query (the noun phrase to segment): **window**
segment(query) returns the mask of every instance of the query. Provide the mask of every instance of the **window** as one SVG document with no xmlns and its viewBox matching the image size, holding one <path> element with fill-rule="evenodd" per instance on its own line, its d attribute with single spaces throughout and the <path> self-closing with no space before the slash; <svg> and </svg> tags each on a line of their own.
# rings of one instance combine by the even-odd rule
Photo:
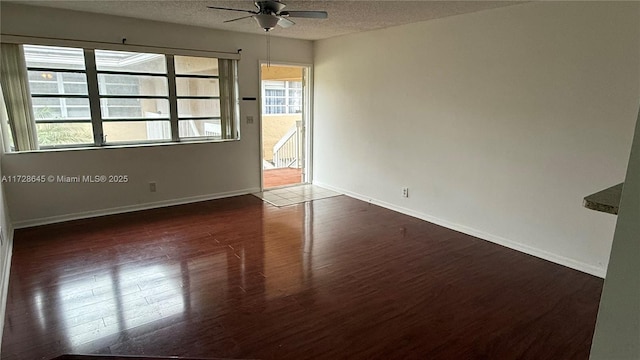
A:
<svg viewBox="0 0 640 360">
<path fill-rule="evenodd" d="M 166 141 L 171 141 L 168 77 L 165 55 L 99 50 L 95 50 L 95 58 L 104 141 L 108 143 Z"/>
<path fill-rule="evenodd" d="M 100 146 L 108 144 L 163 142 L 198 139 L 220 140 L 227 139 L 237 139 L 238 118 L 237 61 L 213 58 L 63 47 L 22 45 L 26 72 L 23 76 L 28 83 L 30 106 L 33 112 L 34 129 L 30 130 L 28 124 L 22 127 L 12 124 L 11 129 L 18 128 L 37 133 L 37 146 L 43 148 L 79 146 Z M 12 56 L 11 51 L 3 52 L 3 67 L 7 56 Z M 21 134 L 11 134 L 15 141 Z M 12 94 L 20 94 L 19 89 Z"/>
<path fill-rule="evenodd" d="M 178 105 L 179 133 L 181 138 L 188 138 L 204 136 L 221 138 L 222 132 L 220 98 L 219 64 L 217 59 L 199 58 L 180 56 L 174 56 Z"/>
<path fill-rule="evenodd" d="M 59 48 L 24 45 L 24 52 L 27 69 L 31 100 L 39 145 L 44 147 L 49 146 L 83 144 L 93 144 L 93 137 L 90 110 L 83 50 L 74 48 Z"/>
<path fill-rule="evenodd" d="M 302 82 L 298 81 L 263 81 L 263 97 L 264 101 L 263 108 L 263 114 L 296 114 L 302 112 Z"/>
</svg>

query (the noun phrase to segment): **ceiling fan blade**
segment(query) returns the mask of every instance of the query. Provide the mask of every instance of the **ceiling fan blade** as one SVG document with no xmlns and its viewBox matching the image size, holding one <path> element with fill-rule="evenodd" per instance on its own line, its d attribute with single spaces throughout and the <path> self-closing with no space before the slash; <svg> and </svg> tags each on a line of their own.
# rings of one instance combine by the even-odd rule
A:
<svg viewBox="0 0 640 360">
<path fill-rule="evenodd" d="M 230 20 L 224 21 L 224 23 L 234 22 L 236 21 L 245 19 L 253 17 L 253 15 L 248 15 L 250 16 L 246 16 Z"/>
<path fill-rule="evenodd" d="M 224 10 L 242 12 L 254 14 L 258 14 L 258 12 L 253 11 L 249 10 L 239 9 L 228 8 L 211 6 L 207 6 L 207 8 L 220 10 Z"/>
<path fill-rule="evenodd" d="M 283 17 L 279 17 L 278 25 L 282 27 L 283 28 L 288 28 L 296 24 L 294 22 L 289 19 Z"/>
<path fill-rule="evenodd" d="M 283 11 L 278 15 L 292 17 L 305 18 L 324 19 L 328 18 L 328 13 L 325 11 Z"/>
</svg>

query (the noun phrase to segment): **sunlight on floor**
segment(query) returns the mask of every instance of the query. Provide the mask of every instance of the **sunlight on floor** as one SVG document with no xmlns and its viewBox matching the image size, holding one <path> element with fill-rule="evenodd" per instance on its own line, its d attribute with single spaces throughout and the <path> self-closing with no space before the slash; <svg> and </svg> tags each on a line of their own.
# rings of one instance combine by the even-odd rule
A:
<svg viewBox="0 0 640 360">
<path fill-rule="evenodd" d="M 310 201 L 332 197 L 340 195 L 339 193 L 310 184 L 303 184 L 294 186 L 269 190 L 252 194 L 275 206 L 281 207 Z"/>
</svg>

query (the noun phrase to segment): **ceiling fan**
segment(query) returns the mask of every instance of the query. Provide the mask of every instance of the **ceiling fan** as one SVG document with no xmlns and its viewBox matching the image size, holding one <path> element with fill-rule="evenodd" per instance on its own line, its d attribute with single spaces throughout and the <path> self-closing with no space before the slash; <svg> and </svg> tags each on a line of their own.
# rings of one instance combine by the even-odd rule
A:
<svg viewBox="0 0 640 360">
<path fill-rule="evenodd" d="M 224 10 L 250 13 L 251 15 L 225 21 L 225 23 L 232 22 L 249 18 L 254 18 L 260 27 L 267 32 L 271 30 L 277 25 L 286 28 L 296 24 L 288 18 L 294 17 L 301 18 L 324 19 L 328 17 L 327 11 L 284 11 L 286 4 L 276 0 L 262 0 L 253 2 L 257 8 L 258 11 L 210 6 L 208 8 L 220 10 Z"/>
</svg>

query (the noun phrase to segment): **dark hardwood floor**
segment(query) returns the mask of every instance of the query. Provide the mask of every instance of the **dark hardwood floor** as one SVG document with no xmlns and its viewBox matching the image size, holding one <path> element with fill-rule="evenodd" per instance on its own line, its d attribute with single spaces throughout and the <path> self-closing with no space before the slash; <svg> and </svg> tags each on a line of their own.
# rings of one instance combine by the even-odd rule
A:
<svg viewBox="0 0 640 360">
<path fill-rule="evenodd" d="M 307 359 L 588 359 L 603 280 L 367 203 L 342 196 L 277 209 L 250 195 L 220 200 L 18 230 L 15 237 L 2 351 L 2 359 L 50 359 L 68 353 L 169 356 L 200 358 Z"/>
</svg>

